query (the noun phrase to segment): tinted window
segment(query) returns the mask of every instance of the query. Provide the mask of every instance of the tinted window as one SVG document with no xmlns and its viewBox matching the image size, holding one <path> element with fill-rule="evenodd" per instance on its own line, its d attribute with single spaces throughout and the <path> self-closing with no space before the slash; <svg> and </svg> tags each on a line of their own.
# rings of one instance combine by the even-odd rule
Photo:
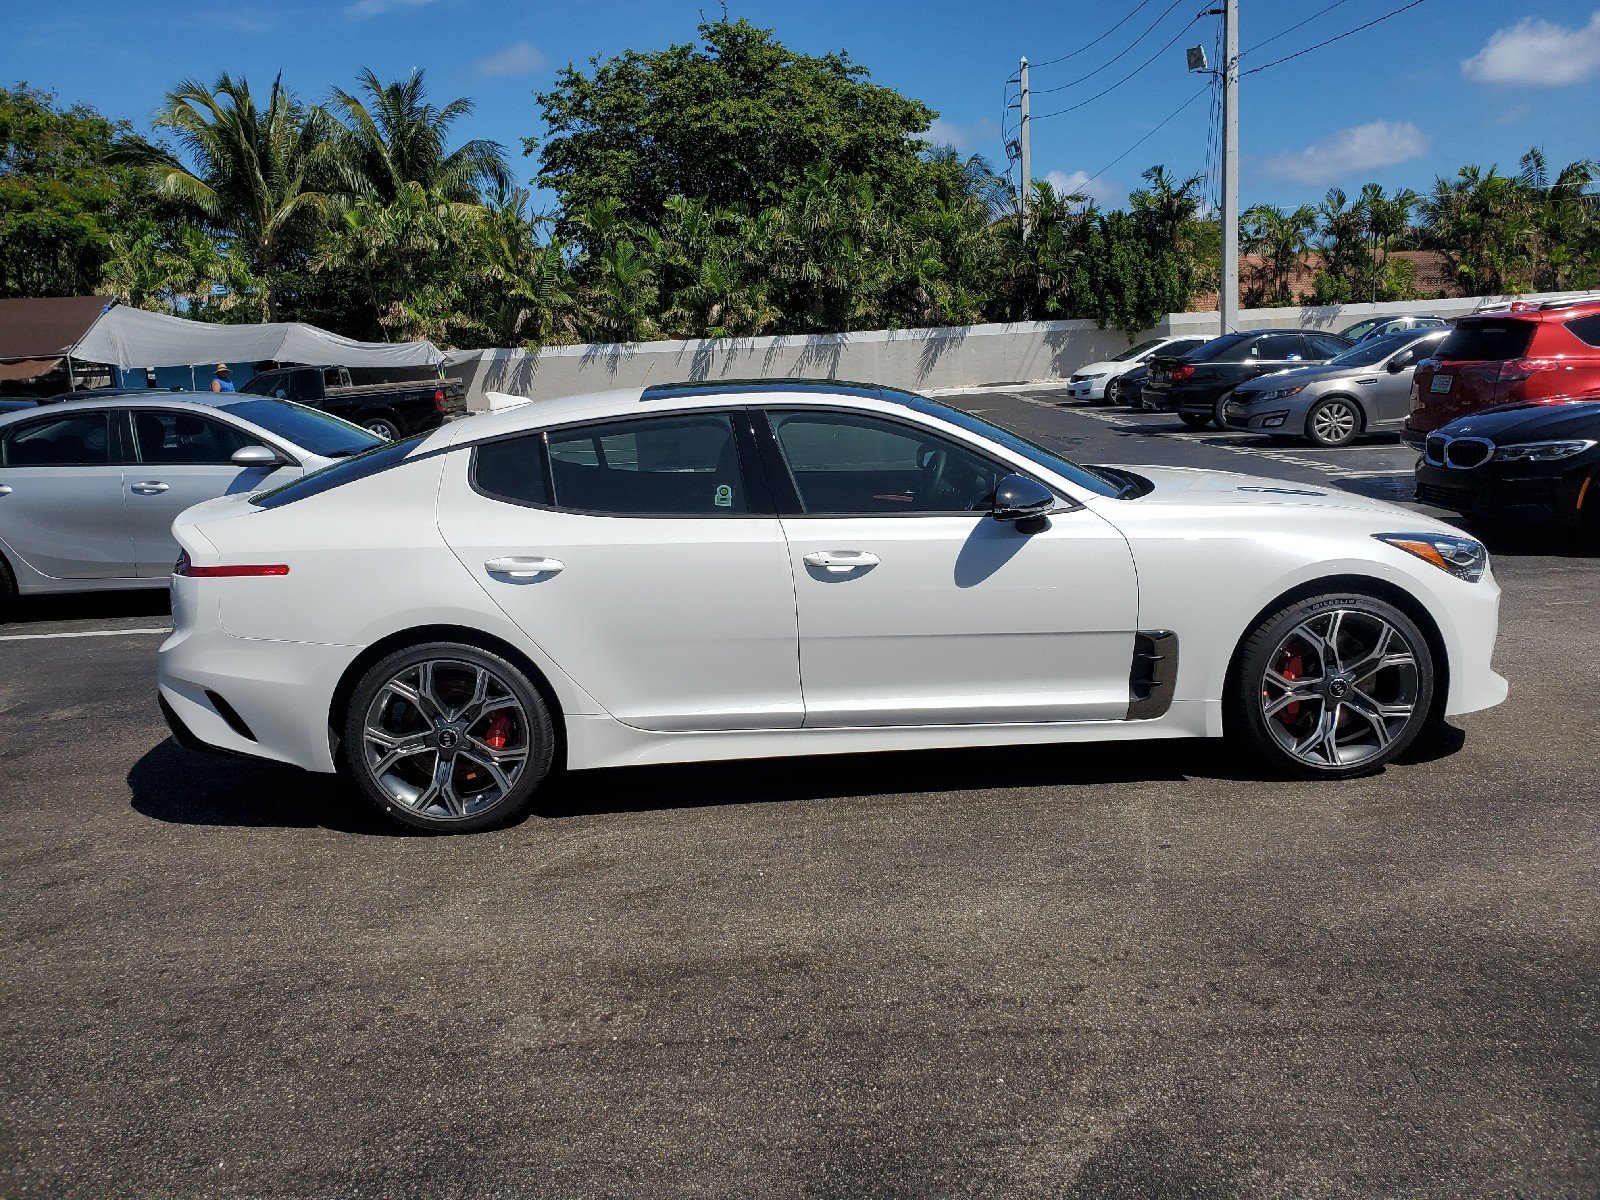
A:
<svg viewBox="0 0 1600 1200">
<path fill-rule="evenodd" d="M 1519 357 L 1526 351 L 1533 335 L 1536 323 L 1529 321 L 1476 321 L 1462 320 L 1446 338 L 1435 355 L 1442 360 L 1463 361 L 1503 361 Z"/>
<path fill-rule="evenodd" d="M 583 511 L 623 515 L 735 515 L 749 512 L 732 419 L 726 412 L 638 419 L 548 432 L 547 438 L 555 506 Z"/>
<path fill-rule="evenodd" d="M 67 414 L 10 427 L 0 441 L 0 464 L 10 467 L 107 465 L 112 461 L 109 412 L 101 411 Z"/>
<path fill-rule="evenodd" d="M 1110 496 L 1119 494 L 1119 485 L 1012 431 L 993 424 L 973 415 L 919 396 L 908 405 L 914 411 L 938 418 L 999 445 L 1094 493 Z"/>
<path fill-rule="evenodd" d="M 1269 334 L 1258 338 L 1251 347 L 1248 357 L 1260 360 L 1283 361 L 1303 357 L 1305 353 L 1300 334 Z"/>
<path fill-rule="evenodd" d="M 383 440 L 367 431 L 327 413 L 290 402 L 272 399 L 248 399 L 225 406 L 228 412 L 305 450 L 323 457 L 343 457 L 364 452 L 383 444 Z"/>
<path fill-rule="evenodd" d="M 1162 349 L 1160 353 L 1165 356 L 1184 356 L 1204 345 L 1208 339 L 1200 338 L 1191 338 L 1177 341 Z"/>
<path fill-rule="evenodd" d="M 793 479 L 804 513 L 842 514 L 984 511 L 989 508 L 997 481 L 1009 471 L 955 442 L 916 428 L 863 414 L 797 411 L 769 413 L 774 434 Z"/>
<path fill-rule="evenodd" d="M 482 444 L 474 449 L 473 456 L 473 484 L 481 492 L 494 498 L 520 504 L 545 506 L 550 503 L 543 444 L 543 433 Z"/>
<path fill-rule="evenodd" d="M 1372 338 L 1342 351 L 1331 360 L 1330 365 L 1342 367 L 1362 367 L 1376 364 L 1414 339 L 1412 334 L 1398 334 Z"/>
<path fill-rule="evenodd" d="M 238 449 L 253 443 L 240 431 L 215 419 L 192 413 L 135 409 L 131 413 L 137 459 L 144 464 L 227 464 Z"/>
<path fill-rule="evenodd" d="M 1600 347 L 1600 313 L 1589 317 L 1576 318 L 1566 323 L 1566 328 L 1582 341 L 1591 346 Z"/>
<path fill-rule="evenodd" d="M 422 435 L 399 442 L 381 443 L 375 449 L 344 459 L 276 488 L 252 495 L 250 501 L 259 507 L 270 509 L 280 507 L 374 475 L 401 464 L 422 439 Z"/>
<path fill-rule="evenodd" d="M 1252 344 L 1251 335 L 1235 333 L 1223 335 L 1207 342 L 1183 355 L 1191 361 L 1199 362 L 1214 361 L 1237 361 Z M 1165 357 L 1168 352 L 1162 352 Z"/>
<path fill-rule="evenodd" d="M 1313 334 L 1306 336 L 1312 347 L 1313 354 L 1318 357 L 1331 358 L 1343 352 L 1347 347 L 1345 342 L 1322 335 Z"/>
<path fill-rule="evenodd" d="M 1162 339 L 1150 339 L 1135 345 L 1113 357 L 1110 361 L 1117 362 L 1127 361 L 1153 350 L 1161 345 Z"/>
</svg>

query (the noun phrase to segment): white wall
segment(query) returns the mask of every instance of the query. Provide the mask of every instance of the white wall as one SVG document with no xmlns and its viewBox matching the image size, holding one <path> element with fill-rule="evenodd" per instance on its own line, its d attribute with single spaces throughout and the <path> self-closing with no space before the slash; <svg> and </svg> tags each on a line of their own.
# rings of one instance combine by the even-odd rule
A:
<svg viewBox="0 0 1600 1200">
<path fill-rule="evenodd" d="M 469 408 L 488 408 L 487 391 L 501 392 L 538 400 L 613 388 L 682 381 L 822 377 L 922 390 L 1061 380 L 1086 363 L 1111 356 L 1131 344 L 1119 331 L 1099 329 L 1087 320 L 833 334 L 548 347 L 537 351 L 494 349 L 457 352 L 449 356 L 447 374 L 466 379 Z M 1339 329 L 1372 314 L 1425 313 L 1458 316 L 1504 298 L 1467 299 L 1246 310 L 1240 314 L 1240 329 L 1282 326 Z M 1169 314 L 1139 338 L 1169 334 L 1213 334 L 1220 331 L 1218 313 Z"/>
</svg>

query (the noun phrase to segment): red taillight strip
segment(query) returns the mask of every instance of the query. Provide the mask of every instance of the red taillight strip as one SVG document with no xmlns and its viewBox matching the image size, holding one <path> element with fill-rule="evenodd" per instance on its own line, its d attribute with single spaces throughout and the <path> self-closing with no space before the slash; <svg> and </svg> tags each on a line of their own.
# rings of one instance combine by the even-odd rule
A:
<svg viewBox="0 0 1600 1200">
<path fill-rule="evenodd" d="M 287 564 L 271 564 L 196 566 L 192 564 L 181 564 L 174 573 L 184 577 L 199 578 L 224 578 L 285 576 L 290 573 Z"/>
</svg>

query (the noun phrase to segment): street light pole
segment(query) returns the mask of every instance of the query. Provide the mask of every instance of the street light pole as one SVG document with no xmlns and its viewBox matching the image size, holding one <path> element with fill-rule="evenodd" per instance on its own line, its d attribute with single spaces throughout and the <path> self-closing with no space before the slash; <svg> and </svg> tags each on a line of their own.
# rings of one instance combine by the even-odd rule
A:
<svg viewBox="0 0 1600 1200">
<path fill-rule="evenodd" d="M 1031 136 L 1029 66 L 1026 56 L 1020 59 L 1020 130 L 1019 135 L 1021 180 L 1020 199 L 1022 230 L 1022 240 L 1026 242 L 1031 230 Z"/>
<path fill-rule="evenodd" d="M 1223 0 L 1224 42 L 1222 70 L 1223 78 L 1223 141 L 1220 317 L 1222 334 L 1237 330 L 1239 309 L 1239 139 L 1238 0 Z"/>
</svg>

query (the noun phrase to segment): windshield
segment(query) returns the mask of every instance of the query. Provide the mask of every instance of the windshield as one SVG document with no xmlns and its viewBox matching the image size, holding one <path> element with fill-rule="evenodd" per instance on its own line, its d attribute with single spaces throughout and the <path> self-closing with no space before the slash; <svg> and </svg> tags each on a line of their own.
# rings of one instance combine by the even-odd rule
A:
<svg viewBox="0 0 1600 1200">
<path fill-rule="evenodd" d="M 1017 434 L 972 415 L 917 395 L 908 405 L 914 411 L 940 419 L 998 444 L 1098 495 L 1112 497 L 1121 495 L 1124 487 L 1089 469 L 1064 458 L 1050 450 Z"/>
<path fill-rule="evenodd" d="M 343 459 L 278 487 L 251 495 L 249 501 L 260 508 L 272 509 L 317 495 L 337 487 L 371 476 L 401 463 L 426 435 L 419 435 L 396 443 L 379 441 L 376 447 Z"/>
<path fill-rule="evenodd" d="M 1371 317 L 1355 323 L 1345 328 L 1339 332 L 1339 336 L 1353 340 L 1358 339 L 1390 318 L 1384 317 Z"/>
<path fill-rule="evenodd" d="M 338 458 L 359 454 L 384 444 L 383 439 L 337 417 L 302 405 L 279 399 L 263 398 L 245 400 L 225 406 L 228 412 L 318 456 Z"/>
<path fill-rule="evenodd" d="M 1331 367 L 1363 367 L 1377 364 L 1401 348 L 1417 340 L 1425 331 L 1417 330 L 1383 336 L 1359 343 L 1330 359 L 1327 365 Z"/>
<path fill-rule="evenodd" d="M 1121 353 L 1113 357 L 1110 361 L 1121 362 L 1133 359 L 1161 345 L 1164 339 L 1156 338 L 1133 346 Z"/>
<path fill-rule="evenodd" d="M 1436 352 L 1436 358 L 1447 361 L 1503 361 L 1517 358 L 1525 353 L 1533 337 L 1536 322 L 1521 320 L 1487 321 L 1462 320 L 1446 338 Z"/>
</svg>

